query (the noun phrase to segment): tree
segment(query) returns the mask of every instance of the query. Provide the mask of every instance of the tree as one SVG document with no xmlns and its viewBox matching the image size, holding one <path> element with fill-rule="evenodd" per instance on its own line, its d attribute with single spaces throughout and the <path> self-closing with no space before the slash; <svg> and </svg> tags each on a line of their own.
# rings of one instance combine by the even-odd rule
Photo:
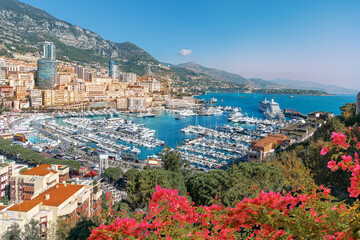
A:
<svg viewBox="0 0 360 240">
<path fill-rule="evenodd" d="M 280 193 L 262 191 L 253 198 L 247 198 L 236 203 L 234 207 L 226 207 L 220 204 L 214 204 L 210 206 L 194 206 L 185 196 L 179 196 L 177 190 L 166 189 L 156 186 L 156 191 L 153 195 L 146 213 L 134 213 L 132 217 L 118 217 L 111 222 L 100 226 L 92 232 L 88 240 L 127 239 L 237 239 L 338 239 L 347 239 L 352 240 L 359 239 L 360 235 L 358 223 L 360 219 L 357 209 L 359 205 L 349 208 L 341 203 L 330 201 L 329 189 L 322 187 L 313 187 L 312 189 L 298 188 L 288 192 L 284 191 Z"/>
<path fill-rule="evenodd" d="M 119 167 L 111 167 L 107 168 L 104 172 L 104 176 L 108 179 L 112 181 L 115 181 L 119 179 L 123 174 L 123 172 L 121 168 Z"/>
<path fill-rule="evenodd" d="M 240 163 L 225 171 L 221 170 L 214 170 L 207 173 L 204 172 L 195 174 L 192 178 L 190 178 L 186 185 L 190 196 L 196 205 L 210 205 L 217 202 L 216 197 L 226 206 L 232 206 L 233 202 L 243 200 L 245 196 L 247 197 L 254 196 L 258 193 L 260 189 L 264 189 L 266 191 L 280 191 L 283 187 L 285 183 L 284 175 L 278 167 L 271 164 L 257 163 Z"/>
<path fill-rule="evenodd" d="M 22 237 L 22 232 L 18 223 L 13 223 L 8 230 L 2 235 L 1 239 L 4 240 L 22 240 L 21 235 Z"/>
<path fill-rule="evenodd" d="M 342 123 L 340 119 L 336 117 L 332 117 L 334 118 L 329 119 L 325 124 L 315 131 L 313 138 L 315 140 L 322 140 L 326 141 L 329 139 L 330 139 L 332 131 L 333 132 L 339 132 L 344 131 L 345 127 L 344 123 Z"/>
<path fill-rule="evenodd" d="M 302 156 L 304 163 L 310 170 L 316 184 L 319 185 L 323 185 L 331 189 L 332 195 L 336 197 L 340 200 L 350 200 L 348 194 L 347 190 L 350 185 L 350 174 L 340 169 L 338 172 L 332 172 L 328 167 L 328 163 L 331 157 L 318 154 L 326 143 L 326 142 L 320 140 L 316 141 L 310 141 L 309 145 L 302 151 Z M 335 153 L 333 150 L 331 153 Z"/>
<path fill-rule="evenodd" d="M 160 169 L 154 169 L 152 170 L 145 170 L 141 171 L 136 175 L 134 179 L 128 182 L 127 187 L 127 193 L 129 201 L 137 207 L 145 207 L 152 195 L 155 191 L 155 187 L 158 185 L 168 188 L 178 189 L 180 195 L 186 195 L 186 189 L 183 177 L 181 174 L 176 173 Z"/>
<path fill-rule="evenodd" d="M 313 184 L 314 182 L 313 178 L 310 175 L 310 170 L 304 165 L 303 160 L 299 157 L 298 152 L 302 150 L 304 145 L 299 145 L 296 149 L 288 151 L 283 151 L 276 155 L 271 155 L 268 160 L 273 164 L 279 167 L 282 171 L 285 177 L 285 181 L 287 186 L 306 185 Z"/>
<path fill-rule="evenodd" d="M 340 107 L 341 113 L 341 117 L 342 117 L 344 121 L 346 121 L 355 116 L 356 112 L 356 103 L 346 103 L 346 104 Z"/>
<path fill-rule="evenodd" d="M 90 235 L 93 229 L 99 226 L 100 224 L 100 220 L 99 218 L 95 216 L 96 217 L 81 217 L 76 223 L 75 227 L 72 228 L 69 233 L 68 240 L 86 240 Z"/>
<path fill-rule="evenodd" d="M 139 172 L 140 171 L 135 168 L 132 168 L 126 172 L 124 176 L 125 180 L 130 181 L 134 180 L 136 177 L 136 176 Z"/>
<path fill-rule="evenodd" d="M 70 222 L 63 218 L 58 218 L 56 224 L 56 229 L 55 233 L 56 237 L 57 240 L 64 240 L 68 239 L 70 230 L 74 227 L 74 222 Z"/>
<path fill-rule="evenodd" d="M 176 173 L 180 172 L 180 170 L 182 166 L 182 158 L 180 152 L 167 148 L 161 153 L 159 155 L 163 163 L 163 169 L 167 170 L 168 171 L 176 172 Z"/>
<path fill-rule="evenodd" d="M 28 168 L 22 168 L 19 172 L 20 174 L 29 170 Z"/>
<path fill-rule="evenodd" d="M 39 240 L 40 238 L 40 223 L 38 220 L 32 219 L 28 222 L 30 223 L 25 224 L 25 228 L 24 232 L 23 237 L 22 239 L 27 240 Z"/>
</svg>

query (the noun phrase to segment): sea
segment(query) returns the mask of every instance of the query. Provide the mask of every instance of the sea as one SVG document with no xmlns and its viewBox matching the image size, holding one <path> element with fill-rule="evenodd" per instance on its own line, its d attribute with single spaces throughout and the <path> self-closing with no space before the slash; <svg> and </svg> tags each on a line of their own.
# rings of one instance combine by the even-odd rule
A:
<svg viewBox="0 0 360 240">
<path fill-rule="evenodd" d="M 209 102 L 213 98 L 217 98 L 217 103 L 213 104 L 215 106 L 223 106 L 240 107 L 243 113 L 246 113 L 250 117 L 264 118 L 264 116 L 259 110 L 259 102 L 265 99 L 271 100 L 272 99 L 279 103 L 281 109 L 289 109 L 306 114 L 315 111 L 323 111 L 332 112 L 336 115 L 341 115 L 340 107 L 347 103 L 356 102 L 356 95 L 317 96 L 309 96 L 297 95 L 291 96 L 287 95 L 253 94 L 223 93 L 206 93 L 195 97 Z M 184 118 L 177 120 L 175 114 L 162 111 L 157 113 L 155 118 L 139 118 L 127 116 L 119 116 L 143 125 L 149 128 L 156 130 L 156 137 L 166 142 L 166 145 L 173 148 L 182 144 L 185 139 L 192 138 L 195 136 L 182 134 L 180 130 L 190 125 L 200 125 L 206 127 L 215 129 L 216 127 L 228 124 L 235 126 L 241 126 L 244 128 L 254 129 L 254 125 L 248 125 L 232 123 L 227 120 L 229 113 L 224 112 L 224 114 L 219 116 L 195 116 Z M 141 151 L 137 158 L 144 160 L 149 156 L 159 152 L 163 149 L 159 147 L 152 149 L 148 149 L 137 146 Z"/>
</svg>

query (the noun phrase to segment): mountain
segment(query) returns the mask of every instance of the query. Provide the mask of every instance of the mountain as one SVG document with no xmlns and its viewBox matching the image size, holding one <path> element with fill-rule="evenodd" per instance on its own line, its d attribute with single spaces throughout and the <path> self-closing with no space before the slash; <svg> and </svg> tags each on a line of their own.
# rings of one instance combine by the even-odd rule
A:
<svg viewBox="0 0 360 240">
<path fill-rule="evenodd" d="M 193 62 L 187 62 L 189 63 L 185 63 L 177 65 L 175 66 L 188 69 L 198 73 L 202 73 L 207 75 L 213 78 L 214 79 L 225 82 L 229 82 L 243 85 L 247 85 L 248 87 L 257 88 L 283 88 L 283 87 L 277 84 L 267 81 L 260 79 L 247 79 L 243 77 L 240 75 L 231 73 L 221 70 L 213 68 L 209 68 L 205 67 Z"/>
<path fill-rule="evenodd" d="M 121 62 L 132 61 L 141 61 L 154 65 L 159 63 L 157 60 L 140 48 L 133 44 L 128 42 L 122 43 L 116 43 L 105 40 L 99 35 L 91 31 L 58 19 L 54 17 L 42 10 L 16 0 L 0 0 L 0 38 L 2 43 L 10 50 L 19 52 L 36 51 L 40 52 L 42 44 L 45 40 L 52 41 L 57 45 L 59 59 L 63 58 L 78 61 L 86 62 L 91 59 L 102 63 L 107 62 L 109 58 L 115 58 Z"/>
<path fill-rule="evenodd" d="M 192 90 L 217 90 L 224 91 L 230 88 L 238 89 L 242 87 L 242 84 L 225 83 L 203 74 L 188 70 L 177 69 L 171 70 L 161 65 L 160 62 L 145 51 L 134 44 L 129 42 L 117 43 L 104 39 L 96 33 L 64 21 L 60 20 L 40 9 L 16 0 L 0 0 L 0 55 L 10 56 L 15 52 L 24 53 L 29 52 L 41 54 L 44 41 L 52 41 L 56 45 L 57 51 L 57 59 L 73 61 L 87 64 L 91 62 L 97 62 L 104 66 L 108 64 L 109 58 L 115 59 L 120 66 L 121 71 L 137 73 L 139 75 L 149 75 L 154 76 L 161 81 L 172 80 L 172 86 L 176 87 L 187 86 Z"/>
<path fill-rule="evenodd" d="M 334 85 L 328 85 L 315 82 L 311 81 L 303 81 L 286 79 L 282 79 L 278 78 L 279 79 L 274 79 L 270 81 L 277 84 L 285 85 L 287 88 L 304 89 L 309 90 L 309 89 L 327 92 L 333 94 L 356 94 L 359 92 L 358 90 L 346 88 Z"/>
</svg>

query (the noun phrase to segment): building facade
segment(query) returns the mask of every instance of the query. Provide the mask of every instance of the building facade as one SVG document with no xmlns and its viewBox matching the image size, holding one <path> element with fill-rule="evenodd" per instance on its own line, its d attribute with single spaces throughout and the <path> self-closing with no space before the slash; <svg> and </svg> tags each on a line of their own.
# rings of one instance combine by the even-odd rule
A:
<svg viewBox="0 0 360 240">
<path fill-rule="evenodd" d="M 39 108 L 42 107 L 42 102 L 43 104 L 42 97 L 42 91 L 38 89 L 34 89 L 30 91 L 30 99 L 31 107 L 35 108 Z"/>
<path fill-rule="evenodd" d="M 5 185 L 10 177 L 10 197 L 11 203 L 6 206 L 0 205 L 0 235 L 7 231 L 12 224 L 17 223 L 22 228 L 32 219 L 40 221 L 41 239 L 50 239 L 48 230 L 51 224 L 55 222 L 60 218 L 70 222 L 75 221 L 82 216 L 90 217 L 101 214 L 101 198 L 102 192 L 98 183 L 94 186 L 92 180 L 78 182 L 70 184 L 66 183 L 69 176 L 69 167 L 64 165 L 48 165 L 44 164 L 23 172 L 16 171 L 15 167 L 0 169 L 2 181 Z"/>
<path fill-rule="evenodd" d="M 124 72 L 120 74 L 120 82 L 131 83 L 135 83 L 137 80 L 137 75 L 133 73 L 124 73 Z"/>
<path fill-rule="evenodd" d="M 36 86 L 40 87 L 42 89 L 52 89 L 55 87 L 56 83 L 57 65 L 56 61 L 52 60 L 44 59 L 39 59 L 38 62 L 38 66 L 37 79 Z"/>
<path fill-rule="evenodd" d="M 109 77 L 114 78 L 112 79 L 117 79 L 119 77 L 118 70 L 118 66 L 116 64 L 115 60 L 109 60 Z"/>
<path fill-rule="evenodd" d="M 257 141 L 254 140 L 251 144 L 251 148 L 248 155 L 248 161 L 251 162 L 258 162 L 262 161 L 270 154 L 274 153 L 275 149 L 278 145 L 285 144 L 285 142 L 288 138 L 288 136 L 277 134 L 270 134 L 266 137 Z"/>
<path fill-rule="evenodd" d="M 56 58 L 56 49 L 55 45 L 51 42 L 45 42 L 43 48 L 43 58 L 50 60 L 55 60 Z"/>
</svg>

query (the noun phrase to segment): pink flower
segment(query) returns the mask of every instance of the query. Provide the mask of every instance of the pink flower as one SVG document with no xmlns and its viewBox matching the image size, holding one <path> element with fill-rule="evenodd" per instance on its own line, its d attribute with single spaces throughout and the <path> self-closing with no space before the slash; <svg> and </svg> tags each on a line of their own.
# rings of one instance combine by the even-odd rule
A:
<svg viewBox="0 0 360 240">
<path fill-rule="evenodd" d="M 323 146 L 321 151 L 320 154 L 322 155 L 326 155 L 330 150 L 330 148 L 328 147 Z"/>
<path fill-rule="evenodd" d="M 338 166 L 337 165 L 335 161 L 334 160 L 330 160 L 332 161 L 329 161 L 327 167 L 328 165 L 328 169 L 329 168 L 333 171 L 337 170 L 334 168 Z"/>
<path fill-rule="evenodd" d="M 333 139 L 333 143 L 338 144 L 336 145 L 342 146 L 346 141 L 346 135 L 340 132 L 336 133 L 337 132 L 332 132 L 332 134 L 331 138 Z"/>
<path fill-rule="evenodd" d="M 349 156 L 346 155 L 342 156 L 342 158 L 345 164 L 346 163 L 347 164 L 351 162 L 352 160 L 352 156 Z"/>
</svg>

